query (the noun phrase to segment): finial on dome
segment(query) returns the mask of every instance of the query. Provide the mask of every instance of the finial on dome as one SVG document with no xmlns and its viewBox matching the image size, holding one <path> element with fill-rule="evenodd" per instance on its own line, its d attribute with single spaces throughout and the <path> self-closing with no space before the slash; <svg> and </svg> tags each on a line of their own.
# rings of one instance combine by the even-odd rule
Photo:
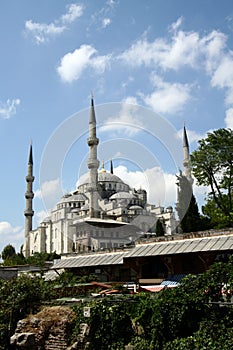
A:
<svg viewBox="0 0 233 350">
<path fill-rule="evenodd" d="M 102 164 L 101 172 L 104 173 L 106 172 L 104 166 L 104 161 L 103 159 Z"/>
</svg>

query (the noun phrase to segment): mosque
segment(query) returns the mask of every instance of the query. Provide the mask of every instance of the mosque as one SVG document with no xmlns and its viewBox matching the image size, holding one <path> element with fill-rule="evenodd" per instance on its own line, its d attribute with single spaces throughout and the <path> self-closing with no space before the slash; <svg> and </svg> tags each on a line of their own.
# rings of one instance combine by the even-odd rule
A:
<svg viewBox="0 0 233 350">
<path fill-rule="evenodd" d="M 96 252 L 126 246 L 134 242 L 147 232 L 154 232 L 158 218 L 163 224 L 165 235 L 175 234 L 178 225 L 174 211 L 171 206 L 165 208 L 148 203 L 146 190 L 133 188 L 114 174 L 113 162 L 111 160 L 109 171 L 105 170 L 104 163 L 99 171 L 98 148 L 99 140 L 96 133 L 96 118 L 93 98 L 91 98 L 89 125 L 89 135 L 87 142 L 89 149 L 89 157 L 87 163 L 89 174 L 88 178 L 78 186 L 76 190 L 63 196 L 56 206 L 51 211 L 50 215 L 43 220 L 37 228 L 33 229 L 32 223 L 34 214 L 33 207 L 33 184 L 34 180 L 33 171 L 33 159 L 32 144 L 30 148 L 26 180 L 27 186 L 25 196 L 26 201 L 25 220 L 25 238 L 23 248 L 23 254 L 27 257 L 37 252 L 55 252 L 59 254 L 90 252 Z M 191 178 L 189 166 L 189 150 L 186 132 L 184 127 L 184 172 L 187 177 Z"/>
</svg>

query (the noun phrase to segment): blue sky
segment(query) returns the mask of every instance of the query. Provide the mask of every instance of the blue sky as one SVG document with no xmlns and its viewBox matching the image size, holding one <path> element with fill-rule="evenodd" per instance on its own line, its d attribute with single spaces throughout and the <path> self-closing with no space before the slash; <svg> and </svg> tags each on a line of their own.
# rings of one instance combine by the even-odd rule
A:
<svg viewBox="0 0 233 350">
<path fill-rule="evenodd" d="M 62 1 L 9 0 L 0 2 L 0 42 L 1 46 L 0 65 L 0 123 L 1 169 L 0 252 L 6 244 L 11 243 L 17 248 L 23 243 L 25 178 L 30 140 L 33 141 L 35 184 L 34 227 L 56 202 L 62 193 L 75 189 L 78 178 L 86 173 L 88 116 L 91 90 L 94 94 L 99 125 L 98 135 L 100 139 L 99 156 L 100 161 L 105 160 L 107 169 L 109 160 L 113 158 L 116 173 L 135 187 L 146 187 L 149 191 L 150 202 L 168 205 L 175 202 L 175 174 L 182 165 L 179 149 L 181 130 L 185 121 L 188 132 L 191 150 L 195 149 L 197 140 L 205 136 L 208 131 L 223 127 L 233 127 L 233 6 L 231 0 L 150 0 L 82 1 L 78 2 Z M 200 201 L 203 189 L 194 188 Z M 174 130 L 174 139 L 170 136 Z"/>
</svg>

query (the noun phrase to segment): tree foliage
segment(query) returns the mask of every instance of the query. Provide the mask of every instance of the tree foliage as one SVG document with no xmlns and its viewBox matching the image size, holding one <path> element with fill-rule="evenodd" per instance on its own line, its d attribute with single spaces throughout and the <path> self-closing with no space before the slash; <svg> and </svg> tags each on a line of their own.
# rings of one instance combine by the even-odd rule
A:
<svg viewBox="0 0 233 350">
<path fill-rule="evenodd" d="M 165 233 L 164 224 L 161 220 L 162 219 L 158 219 L 156 223 L 156 226 L 155 231 L 157 236 L 164 236 Z"/>
<path fill-rule="evenodd" d="M 177 176 L 178 180 L 178 201 L 176 207 L 182 231 L 186 233 L 190 232 L 194 232 L 203 229 L 203 225 L 201 219 L 201 218 L 195 197 L 192 190 L 192 185 L 186 177 L 180 172 L 179 176 Z"/>
<path fill-rule="evenodd" d="M 36 252 L 31 256 L 27 257 L 26 259 L 22 253 L 23 252 L 18 253 L 17 254 L 15 249 L 12 245 L 8 244 L 3 250 L 1 256 L 3 260 L 3 265 L 6 266 L 20 265 L 24 265 L 26 264 L 39 266 L 42 270 L 45 266 L 47 261 L 52 261 L 55 259 L 59 259 L 60 255 L 56 254 L 56 252 L 49 253 L 41 252 L 43 253 Z"/>
<path fill-rule="evenodd" d="M 225 218 L 225 226 L 233 226 L 233 159 L 232 155 L 233 151 L 233 130 L 229 129 L 219 129 L 209 133 L 208 133 L 206 138 L 199 141 L 199 147 L 192 153 L 191 158 L 193 173 L 197 180 L 198 185 L 210 186 L 209 199 L 215 203 L 217 209 Z M 209 215 L 213 215 L 210 211 Z"/>
<path fill-rule="evenodd" d="M 9 341 L 10 337 L 14 332 L 17 322 L 21 319 L 25 317 L 30 313 L 37 311 L 43 301 L 49 301 L 52 297 L 52 290 L 51 285 L 45 282 L 42 278 L 36 277 L 32 277 L 25 275 L 21 276 L 5 282 L 0 280 L 0 303 L 1 307 L 0 312 L 0 349 L 5 350 L 9 349 Z"/>
<path fill-rule="evenodd" d="M 24 256 L 20 253 L 16 253 L 16 251 L 14 247 L 10 244 L 6 245 L 8 246 L 5 246 L 2 252 L 1 256 L 4 262 L 3 263 L 4 267 L 5 266 L 22 265 L 25 264 L 25 260 Z"/>
<path fill-rule="evenodd" d="M 8 244 L 3 250 L 1 255 L 3 260 L 7 260 L 5 259 L 10 258 L 14 256 L 15 254 L 16 256 L 16 252 L 14 247 L 10 244 Z"/>
<path fill-rule="evenodd" d="M 89 338 L 93 350 L 123 350 L 125 345 L 132 344 L 136 350 L 170 350 L 174 349 L 183 350 L 202 349 L 215 350 L 220 349 L 227 350 L 233 348 L 233 307 L 227 303 L 233 298 L 233 257 L 227 262 L 215 263 L 208 271 L 197 276 L 191 275 L 183 279 L 179 287 L 165 289 L 156 294 L 140 293 L 133 295 L 105 297 L 98 299 L 87 299 L 82 303 L 78 303 L 74 308 L 77 316 L 72 338 L 75 342 L 80 331 L 80 323 L 88 323 L 90 327 Z M 44 301 L 48 301 L 54 298 L 53 286 L 57 281 L 49 283 L 38 277 L 23 276 L 6 282 L 0 280 L 0 350 L 9 350 L 9 337 L 13 334 L 17 321 L 23 318 L 29 313 L 37 312 Z M 88 306 L 92 309 L 90 318 L 84 317 L 83 306 Z M 69 280 L 73 277 L 68 274 L 62 278 Z"/>
</svg>

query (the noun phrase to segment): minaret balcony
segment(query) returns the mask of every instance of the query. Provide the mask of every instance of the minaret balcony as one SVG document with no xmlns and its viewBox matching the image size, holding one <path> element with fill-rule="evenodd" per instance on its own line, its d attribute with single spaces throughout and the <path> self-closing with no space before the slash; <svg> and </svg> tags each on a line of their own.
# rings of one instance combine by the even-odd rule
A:
<svg viewBox="0 0 233 350">
<path fill-rule="evenodd" d="M 25 198 L 28 199 L 33 199 L 34 197 L 34 193 L 32 192 L 26 192 L 25 194 Z"/>
<path fill-rule="evenodd" d="M 25 178 L 27 182 L 33 182 L 35 178 L 34 177 L 33 175 L 27 175 Z"/>
<path fill-rule="evenodd" d="M 88 146 L 97 146 L 99 143 L 99 139 L 96 137 L 89 137 L 87 140 Z"/>
<path fill-rule="evenodd" d="M 27 217 L 28 216 L 33 216 L 34 215 L 34 211 L 31 209 L 27 209 L 24 211 L 24 215 Z"/>
</svg>

